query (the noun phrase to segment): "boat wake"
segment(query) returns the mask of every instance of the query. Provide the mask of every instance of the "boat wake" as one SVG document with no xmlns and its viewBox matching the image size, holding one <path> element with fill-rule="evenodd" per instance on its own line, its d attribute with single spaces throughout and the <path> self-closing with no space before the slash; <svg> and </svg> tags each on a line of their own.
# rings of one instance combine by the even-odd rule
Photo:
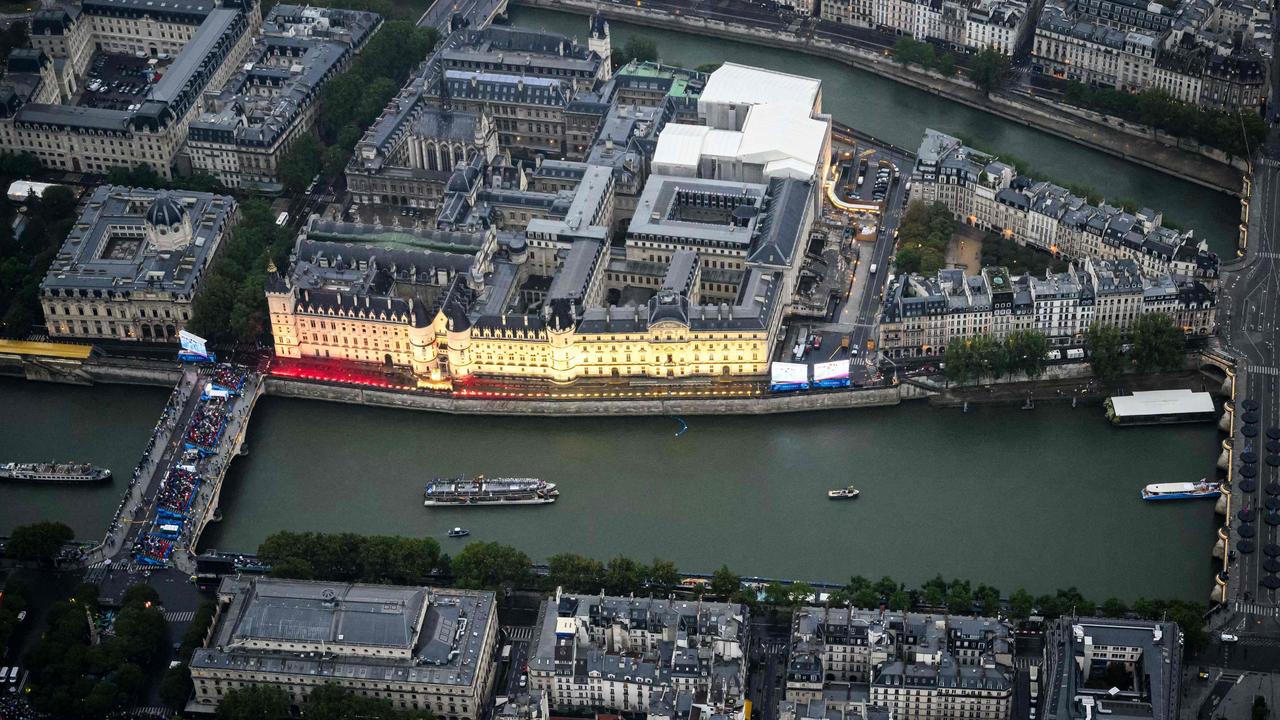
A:
<svg viewBox="0 0 1280 720">
<path fill-rule="evenodd" d="M 682 436 L 688 429 L 688 423 L 684 419 L 679 417 L 674 418 L 680 425 L 679 430 L 675 433 L 675 437 L 678 438 Z"/>
</svg>

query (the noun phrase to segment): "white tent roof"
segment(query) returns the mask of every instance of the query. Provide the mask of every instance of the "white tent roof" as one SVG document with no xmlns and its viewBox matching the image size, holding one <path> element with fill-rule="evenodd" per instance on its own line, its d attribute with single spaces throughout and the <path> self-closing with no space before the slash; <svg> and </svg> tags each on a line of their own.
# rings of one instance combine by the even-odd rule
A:
<svg viewBox="0 0 1280 720">
<path fill-rule="evenodd" d="M 658 166 L 682 166 L 696 168 L 702 153 L 704 141 L 710 131 L 707 126 L 669 123 L 661 130 L 652 163 Z"/>
<path fill-rule="evenodd" d="M 1119 417 L 1135 417 L 1181 413 L 1210 413 L 1216 410 L 1210 393 L 1181 389 L 1154 391 L 1136 392 L 1128 396 L 1115 396 L 1110 398 L 1114 412 Z"/>
<path fill-rule="evenodd" d="M 726 62 L 711 74 L 700 97 L 700 102 L 723 104 L 747 104 L 784 103 L 789 104 L 808 103 L 804 115 L 808 115 L 816 101 L 821 85 L 820 80 Z"/>
<path fill-rule="evenodd" d="M 786 383 L 804 383 L 808 382 L 808 366 L 804 364 L 777 362 L 771 363 L 771 379 L 773 384 Z"/>
<path fill-rule="evenodd" d="M 741 132 L 717 129 L 711 129 L 706 135 L 701 151 L 702 156 L 712 157 L 720 159 L 736 159 L 739 154 L 739 150 L 743 137 Z"/>
</svg>

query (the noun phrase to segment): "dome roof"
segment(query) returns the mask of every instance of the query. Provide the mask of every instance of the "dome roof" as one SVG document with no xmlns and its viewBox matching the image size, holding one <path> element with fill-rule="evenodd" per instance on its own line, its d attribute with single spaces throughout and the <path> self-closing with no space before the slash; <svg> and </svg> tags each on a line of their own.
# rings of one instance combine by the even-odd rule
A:
<svg viewBox="0 0 1280 720">
<path fill-rule="evenodd" d="M 160 191 L 147 210 L 146 217 L 148 224 L 159 226 L 171 226 L 180 224 L 186 212 L 185 208 L 166 191 Z"/>
</svg>

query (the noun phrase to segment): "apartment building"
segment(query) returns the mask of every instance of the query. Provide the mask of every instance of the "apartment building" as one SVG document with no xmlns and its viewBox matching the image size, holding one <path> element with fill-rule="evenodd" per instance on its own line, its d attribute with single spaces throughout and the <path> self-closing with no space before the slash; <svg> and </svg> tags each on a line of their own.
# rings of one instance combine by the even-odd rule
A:
<svg viewBox="0 0 1280 720">
<path fill-rule="evenodd" d="M 703 715 L 741 717 L 745 701 L 749 616 L 746 606 L 717 602 L 559 594 L 543 602 L 542 624 L 531 648 L 528 664 L 530 690 L 546 694 L 551 710 L 603 709 L 615 713 L 647 713 L 674 719 L 689 716 L 686 709 L 697 706 Z"/>
</svg>

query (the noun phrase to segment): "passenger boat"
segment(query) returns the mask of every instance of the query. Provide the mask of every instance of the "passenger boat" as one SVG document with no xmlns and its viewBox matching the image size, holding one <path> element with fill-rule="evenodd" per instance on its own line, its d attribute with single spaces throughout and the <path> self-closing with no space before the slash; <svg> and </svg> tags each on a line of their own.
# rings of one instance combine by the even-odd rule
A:
<svg viewBox="0 0 1280 720">
<path fill-rule="evenodd" d="M 860 491 L 852 486 L 848 486 L 844 488 L 830 490 L 826 493 L 829 499 L 853 499 L 859 496 Z"/>
<path fill-rule="evenodd" d="M 1220 497 L 1221 491 L 1221 484 L 1208 482 L 1206 478 L 1198 482 L 1166 483 L 1149 484 L 1142 490 L 1141 495 L 1144 500 L 1151 501 L 1189 499 L 1208 499 Z"/>
<path fill-rule="evenodd" d="M 465 537 L 469 535 L 469 530 L 459 527 L 455 527 L 447 533 L 448 537 L 453 538 L 458 538 Z"/>
<path fill-rule="evenodd" d="M 478 475 L 474 479 L 456 478 L 438 478 L 427 484 L 424 490 L 424 506 L 460 505 L 464 506 L 542 504 L 554 502 L 559 493 L 556 485 L 534 478 L 487 478 Z"/>
<path fill-rule="evenodd" d="M 110 479 L 112 473 L 107 469 L 79 463 L 0 463 L 0 480 L 27 482 L 62 483 L 84 483 L 104 481 Z"/>
</svg>

